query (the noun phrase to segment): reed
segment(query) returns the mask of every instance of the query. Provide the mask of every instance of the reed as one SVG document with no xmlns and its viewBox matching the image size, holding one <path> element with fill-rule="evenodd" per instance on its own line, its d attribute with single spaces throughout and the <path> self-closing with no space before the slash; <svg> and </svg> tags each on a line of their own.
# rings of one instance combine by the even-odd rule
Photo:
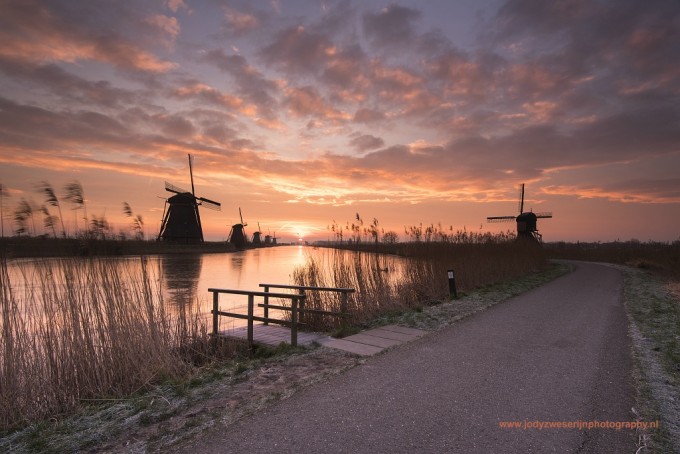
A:
<svg viewBox="0 0 680 454">
<path fill-rule="evenodd" d="M 163 299 L 162 276 L 142 259 L 141 266 L 124 270 L 105 260 L 68 259 L 37 262 L 33 271 L 23 271 L 20 276 L 10 276 L 5 258 L 0 260 L 0 428 L 3 432 L 37 421 L 71 412 L 86 402 L 122 398 L 163 380 L 185 377 L 208 355 L 216 355 L 204 323 L 190 307 L 179 311 L 168 311 Z"/>
<path fill-rule="evenodd" d="M 457 291 L 465 292 L 495 282 L 506 280 L 543 268 L 547 263 L 543 249 L 538 243 L 527 241 L 518 241 L 508 234 L 486 235 L 470 236 L 464 241 L 462 235 L 416 242 L 384 244 L 380 243 L 356 243 L 342 246 L 353 250 L 351 254 L 341 248 L 327 248 L 321 253 L 308 257 L 305 265 L 296 269 L 292 276 L 296 285 L 331 287 L 349 287 L 357 289 L 349 302 L 350 319 L 344 321 L 356 325 L 365 324 L 376 317 L 389 312 L 415 309 L 449 298 L 447 270 L 455 270 Z M 338 311 L 340 306 L 339 296 L 332 294 L 312 293 L 307 296 L 306 307 L 331 311 Z M 342 320 L 310 315 L 305 321 L 311 329 L 336 329 Z"/>
</svg>

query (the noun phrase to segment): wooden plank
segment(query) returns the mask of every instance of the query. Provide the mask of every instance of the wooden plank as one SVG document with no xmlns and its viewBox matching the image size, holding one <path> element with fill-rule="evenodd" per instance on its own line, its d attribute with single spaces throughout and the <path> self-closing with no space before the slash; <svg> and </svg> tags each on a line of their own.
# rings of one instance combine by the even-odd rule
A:
<svg viewBox="0 0 680 454">
<path fill-rule="evenodd" d="M 253 336 L 254 342 L 269 345 L 276 346 L 283 342 L 290 344 L 291 337 L 291 333 L 290 329 L 278 326 L 259 324 L 255 324 L 253 328 Z M 298 345 L 309 345 L 313 342 L 320 342 L 327 338 L 324 334 L 318 333 L 298 333 Z M 227 337 L 233 337 L 243 339 L 247 339 L 247 326 L 221 331 L 220 335 Z"/>
</svg>

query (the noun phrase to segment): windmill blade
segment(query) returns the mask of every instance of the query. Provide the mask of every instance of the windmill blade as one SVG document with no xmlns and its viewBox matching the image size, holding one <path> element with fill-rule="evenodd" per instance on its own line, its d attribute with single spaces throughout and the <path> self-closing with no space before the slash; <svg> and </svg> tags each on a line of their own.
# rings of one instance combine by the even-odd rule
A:
<svg viewBox="0 0 680 454">
<path fill-rule="evenodd" d="M 196 198 L 199 202 L 200 205 L 207 209 L 213 210 L 216 211 L 221 211 L 221 204 L 218 202 L 213 201 L 202 197 L 197 197 L 199 198 Z"/>
<path fill-rule="evenodd" d="M 193 177 L 192 163 L 193 159 L 191 155 L 192 154 L 188 154 L 189 167 L 190 173 L 190 178 L 192 190 L 191 193 L 195 196 L 194 182 Z"/>
<path fill-rule="evenodd" d="M 519 214 L 522 214 L 523 212 L 524 200 L 524 183 L 522 183 L 520 188 L 519 199 Z"/>
<path fill-rule="evenodd" d="M 516 220 L 516 216 L 499 216 L 495 217 L 487 217 L 487 222 L 492 223 L 509 222 L 514 221 Z"/>
<path fill-rule="evenodd" d="M 189 191 L 173 185 L 170 183 L 166 181 L 165 183 L 165 187 L 166 191 L 175 193 L 180 194 L 189 192 Z"/>
<path fill-rule="evenodd" d="M 538 212 L 540 213 L 535 213 L 536 217 L 539 218 L 551 218 L 553 217 L 552 212 Z"/>
</svg>

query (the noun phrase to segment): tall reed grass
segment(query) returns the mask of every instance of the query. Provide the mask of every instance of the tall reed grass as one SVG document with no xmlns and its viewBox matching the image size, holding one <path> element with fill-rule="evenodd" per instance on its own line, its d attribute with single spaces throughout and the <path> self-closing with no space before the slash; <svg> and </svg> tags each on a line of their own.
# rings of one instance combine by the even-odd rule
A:
<svg viewBox="0 0 680 454">
<path fill-rule="evenodd" d="M 36 262 L 35 268 L 18 276 L 9 273 L 6 260 L 0 258 L 0 430 L 7 431 L 29 423 L 73 411 L 85 401 L 121 398 L 165 379 L 176 379 L 185 376 L 213 348 L 204 323 L 191 308 L 169 312 L 163 299 L 162 276 L 142 259 L 141 267 L 130 267 L 126 270 L 106 260 L 67 259 Z"/>
<path fill-rule="evenodd" d="M 324 249 L 325 253 L 308 257 L 305 265 L 296 269 L 292 275 L 296 285 L 328 287 L 348 287 L 356 289 L 349 302 L 350 319 L 345 321 L 354 324 L 363 324 L 384 313 L 418 307 L 449 298 L 447 270 L 454 270 L 457 290 L 464 292 L 495 282 L 508 279 L 541 269 L 547 262 L 542 246 L 532 241 L 516 241 L 510 236 L 503 234 L 496 236 L 485 236 L 485 241 L 438 241 L 385 244 L 360 244 L 351 246 L 353 253 L 337 248 Z M 331 293 L 309 293 L 305 307 L 335 312 L 340 310 L 339 296 Z M 341 323 L 340 319 L 309 314 L 305 321 L 312 329 L 334 329 Z M 377 246 L 380 253 L 371 252 Z"/>
</svg>

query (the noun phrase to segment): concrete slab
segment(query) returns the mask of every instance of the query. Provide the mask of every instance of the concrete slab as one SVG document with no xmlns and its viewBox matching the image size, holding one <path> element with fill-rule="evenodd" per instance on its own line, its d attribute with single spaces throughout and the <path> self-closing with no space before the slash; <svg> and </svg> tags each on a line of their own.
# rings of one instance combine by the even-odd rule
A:
<svg viewBox="0 0 680 454">
<path fill-rule="evenodd" d="M 327 347 L 337 349 L 364 356 L 371 356 L 387 348 L 399 345 L 416 339 L 424 335 L 425 331 L 393 325 L 368 330 L 342 339 L 335 339 L 319 333 L 298 332 L 298 345 L 307 346 L 315 342 Z M 260 323 L 255 323 L 253 332 L 254 342 L 264 344 L 276 346 L 282 342 L 290 343 L 291 339 L 290 329 L 279 325 L 264 325 Z M 247 339 L 247 327 L 243 326 L 238 328 L 223 330 L 220 334 L 227 336 Z"/>
<path fill-rule="evenodd" d="M 343 340 L 365 344 L 383 348 L 386 348 L 401 344 L 401 341 L 395 340 L 379 337 L 373 336 L 368 333 L 362 333 L 354 335 L 343 338 Z"/>
<path fill-rule="evenodd" d="M 404 327 L 396 325 L 388 325 L 379 328 L 385 330 L 406 334 L 413 335 L 419 337 L 426 335 L 426 331 L 414 328 Z"/>
<path fill-rule="evenodd" d="M 337 349 L 364 356 L 370 356 L 380 352 L 384 348 L 349 341 L 342 339 L 331 339 L 319 342 L 326 347 Z"/>
<path fill-rule="evenodd" d="M 381 328 L 377 328 L 365 332 L 365 334 L 369 334 L 376 337 L 380 337 L 388 339 L 396 340 L 402 342 L 406 342 L 414 340 L 419 338 L 419 336 L 392 331 Z"/>
</svg>

